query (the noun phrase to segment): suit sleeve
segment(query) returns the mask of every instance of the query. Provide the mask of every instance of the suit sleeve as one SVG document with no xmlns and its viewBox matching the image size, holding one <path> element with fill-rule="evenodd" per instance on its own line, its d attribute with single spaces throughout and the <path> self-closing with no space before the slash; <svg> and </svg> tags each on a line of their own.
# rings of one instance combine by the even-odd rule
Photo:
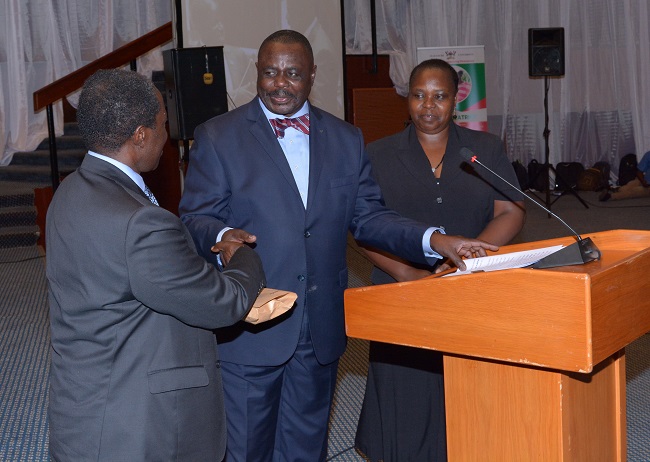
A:
<svg viewBox="0 0 650 462">
<path fill-rule="evenodd" d="M 205 126 L 201 125 L 195 129 L 195 137 L 190 154 L 191 161 L 189 163 L 185 181 L 183 194 L 179 206 L 179 211 L 182 220 L 189 230 L 193 238 L 199 254 L 209 261 L 216 265 L 216 256 L 209 250 L 215 243 L 218 234 L 226 225 L 227 210 L 230 192 L 224 181 L 218 182 L 214 176 L 214 172 L 221 172 L 225 171 L 216 152 L 211 136 Z"/>
<path fill-rule="evenodd" d="M 385 207 L 381 191 L 372 174 L 368 155 L 364 147 L 361 135 L 359 135 L 359 183 L 354 214 L 350 229 L 355 239 L 411 261 L 419 263 L 428 263 L 422 244 L 424 234 L 430 226 L 437 226 L 437 224 L 425 224 L 403 217 L 396 212 Z"/>
<path fill-rule="evenodd" d="M 254 251 L 245 246 L 237 251 L 224 272 L 220 273 L 197 254 L 191 244 L 189 236 L 180 220 L 168 211 L 158 207 L 142 207 L 133 214 L 128 226 L 125 245 L 127 268 L 133 295 L 142 303 L 157 312 L 171 315 L 189 325 L 211 329 L 230 325 L 240 320 L 247 314 L 260 291 L 266 285 L 260 259 Z"/>
</svg>

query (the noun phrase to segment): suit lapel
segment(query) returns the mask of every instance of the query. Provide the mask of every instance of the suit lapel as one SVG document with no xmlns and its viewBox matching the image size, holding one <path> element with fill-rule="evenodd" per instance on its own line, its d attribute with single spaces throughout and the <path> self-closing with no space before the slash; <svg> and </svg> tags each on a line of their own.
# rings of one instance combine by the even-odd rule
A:
<svg viewBox="0 0 650 462">
<path fill-rule="evenodd" d="M 451 122 L 449 129 L 449 133 L 445 156 L 445 163 L 448 168 L 443 168 L 442 174 L 445 176 L 446 181 L 453 181 L 454 178 L 459 176 L 464 172 L 460 165 L 465 162 L 459 154 L 462 146 L 456 124 Z"/>
<path fill-rule="evenodd" d="M 428 188 L 434 191 L 434 176 L 427 158 L 418 140 L 415 132 L 415 128 L 411 125 L 408 130 L 403 131 L 398 142 L 398 146 L 397 155 L 411 175 Z M 458 132 L 454 123 L 450 123 L 449 134 L 445 154 L 444 165 L 442 171 L 441 179 L 447 183 L 451 181 L 462 173 L 460 166 L 462 159 L 459 153 L 461 146 Z"/>
<path fill-rule="evenodd" d="M 317 190 L 322 169 L 326 158 L 328 138 L 326 130 L 322 123 L 322 115 L 319 110 L 310 105 L 310 133 L 309 138 L 310 150 L 309 182 L 307 206 L 307 210 L 309 210 L 314 200 L 315 193 Z"/>
<path fill-rule="evenodd" d="M 401 132 L 398 142 L 398 148 L 396 154 L 407 170 L 416 180 L 429 189 L 433 188 L 434 178 L 429 162 L 417 138 L 414 126 L 411 124 L 408 129 Z"/>
<path fill-rule="evenodd" d="M 301 201 L 300 194 L 286 157 L 279 144 L 267 119 L 259 105 L 258 97 L 250 103 L 248 111 L 247 118 L 251 124 L 249 129 L 251 134 L 257 141 L 266 154 L 270 157 L 290 187 Z"/>
</svg>

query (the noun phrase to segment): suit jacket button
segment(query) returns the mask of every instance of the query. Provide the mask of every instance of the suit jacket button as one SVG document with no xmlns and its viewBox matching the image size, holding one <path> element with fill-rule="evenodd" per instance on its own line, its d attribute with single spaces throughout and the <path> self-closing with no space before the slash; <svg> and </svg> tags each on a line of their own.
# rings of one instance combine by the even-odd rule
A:
<svg viewBox="0 0 650 462">
<path fill-rule="evenodd" d="M 304 236 L 305 238 L 309 238 L 311 235 L 309 231 L 305 231 Z"/>
<path fill-rule="evenodd" d="M 306 279 L 304 275 L 299 275 L 297 278 L 298 280 L 302 282 L 306 280 L 304 279 Z"/>
</svg>

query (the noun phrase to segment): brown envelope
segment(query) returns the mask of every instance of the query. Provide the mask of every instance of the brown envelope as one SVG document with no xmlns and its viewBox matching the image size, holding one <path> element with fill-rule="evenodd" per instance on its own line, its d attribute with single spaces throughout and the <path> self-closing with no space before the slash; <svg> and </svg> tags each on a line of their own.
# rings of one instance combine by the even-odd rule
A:
<svg viewBox="0 0 650 462">
<path fill-rule="evenodd" d="M 268 288 L 264 288 L 258 296 L 252 308 L 244 321 L 253 324 L 258 324 L 275 318 L 283 314 L 292 308 L 297 298 L 297 294 L 292 292 L 279 290 Z"/>
</svg>

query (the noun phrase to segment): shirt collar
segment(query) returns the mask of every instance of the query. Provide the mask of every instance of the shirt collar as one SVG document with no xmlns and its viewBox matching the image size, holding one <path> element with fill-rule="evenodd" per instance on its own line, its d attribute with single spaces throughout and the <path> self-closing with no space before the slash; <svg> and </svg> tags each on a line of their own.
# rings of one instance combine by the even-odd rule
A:
<svg viewBox="0 0 650 462">
<path fill-rule="evenodd" d="M 286 118 L 286 116 L 276 114 L 268 110 L 260 98 L 258 98 L 261 107 L 267 119 Z M 304 105 L 293 115 L 289 117 L 295 118 L 309 113 L 309 102 L 305 101 Z"/>
<path fill-rule="evenodd" d="M 107 162 L 113 165 L 124 173 L 133 181 L 137 184 L 144 193 L 145 188 L 145 184 L 143 179 L 141 175 L 136 172 L 129 166 L 112 158 L 89 150 L 88 154 L 99 159 Z"/>
</svg>

